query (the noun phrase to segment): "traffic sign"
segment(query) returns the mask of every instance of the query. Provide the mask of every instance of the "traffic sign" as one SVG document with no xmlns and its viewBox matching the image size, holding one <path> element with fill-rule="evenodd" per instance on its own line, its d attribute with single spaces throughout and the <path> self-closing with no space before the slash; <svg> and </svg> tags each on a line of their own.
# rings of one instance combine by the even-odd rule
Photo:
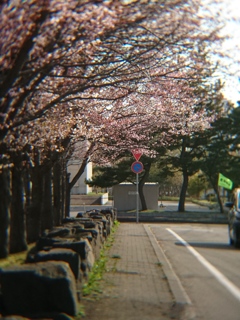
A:
<svg viewBox="0 0 240 320">
<path fill-rule="evenodd" d="M 141 162 L 137 161 L 136 161 L 132 163 L 131 168 L 132 171 L 137 174 L 142 172 L 143 170 L 143 164 Z"/>
<path fill-rule="evenodd" d="M 142 154 L 143 153 L 138 150 L 132 150 L 132 153 L 134 157 L 136 160 L 137 162 L 139 160 L 142 155 Z"/>
</svg>

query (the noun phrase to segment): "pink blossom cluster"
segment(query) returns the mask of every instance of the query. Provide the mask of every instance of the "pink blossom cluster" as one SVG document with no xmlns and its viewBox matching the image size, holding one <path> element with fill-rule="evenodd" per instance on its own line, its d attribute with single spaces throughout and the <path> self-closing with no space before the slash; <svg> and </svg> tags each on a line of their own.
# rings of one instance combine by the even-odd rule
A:
<svg viewBox="0 0 240 320">
<path fill-rule="evenodd" d="M 139 147 L 151 156 L 155 155 L 154 148 L 158 145 L 168 145 L 175 134 L 189 134 L 196 130 L 204 130 L 212 119 L 205 112 L 204 103 L 208 94 L 204 90 L 204 86 L 212 71 L 213 66 L 208 54 L 213 50 L 215 42 L 220 40 L 216 26 L 209 30 L 200 27 L 204 25 L 204 16 L 199 14 L 200 1 L 191 0 L 145 1 L 131 1 L 111 0 L 107 1 L 47 0 L 4 0 L 0 6 L 0 63 L 1 67 L 0 82 L 1 87 L 0 106 L 0 135 L 2 142 L 16 149 L 20 149 L 28 145 L 44 150 L 63 150 L 62 140 L 69 138 L 73 146 L 79 141 L 88 141 L 91 145 L 91 159 L 97 161 L 101 156 L 104 162 L 114 152 L 116 157 L 124 150 Z M 205 94 L 196 95 L 196 86 L 202 87 Z M 200 103 L 204 106 L 199 111 L 195 106 Z M 158 132 L 158 139 L 154 138 Z"/>
</svg>

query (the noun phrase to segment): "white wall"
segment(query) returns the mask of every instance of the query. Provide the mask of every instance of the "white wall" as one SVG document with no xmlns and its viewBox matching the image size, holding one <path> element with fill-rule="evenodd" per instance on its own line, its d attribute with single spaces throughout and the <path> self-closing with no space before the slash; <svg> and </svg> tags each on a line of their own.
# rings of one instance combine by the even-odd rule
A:
<svg viewBox="0 0 240 320">
<path fill-rule="evenodd" d="M 88 163 L 86 167 L 84 172 L 80 178 L 74 186 L 71 191 L 71 194 L 87 194 L 92 191 L 92 188 L 87 185 L 86 186 L 85 179 L 91 179 L 92 177 L 92 163 Z M 79 169 L 81 165 L 81 162 L 79 161 L 73 160 L 75 161 L 70 161 L 68 167 L 68 173 L 70 173 L 70 182 L 76 174 Z"/>
<path fill-rule="evenodd" d="M 71 159 L 69 160 L 68 165 L 68 173 L 70 173 L 70 181 L 71 181 L 78 171 L 81 165 L 83 157 L 86 153 L 86 151 L 88 147 L 88 143 L 87 141 L 83 141 L 76 144 L 76 147 L 73 155 Z M 92 177 L 92 164 L 91 162 L 87 164 L 87 165 L 84 172 L 80 178 L 74 186 L 71 191 L 71 194 L 87 194 L 92 191 L 92 188 L 87 185 L 86 186 L 85 179 L 91 179 Z"/>
</svg>

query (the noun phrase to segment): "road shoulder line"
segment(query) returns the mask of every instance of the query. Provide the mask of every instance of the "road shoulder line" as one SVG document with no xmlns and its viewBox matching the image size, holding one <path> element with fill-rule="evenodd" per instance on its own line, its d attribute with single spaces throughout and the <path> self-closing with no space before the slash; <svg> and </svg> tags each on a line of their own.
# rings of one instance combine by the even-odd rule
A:
<svg viewBox="0 0 240 320">
<path fill-rule="evenodd" d="M 150 240 L 157 257 L 157 258 L 160 264 L 161 263 L 163 271 L 166 277 L 169 284 L 170 289 L 173 295 L 175 302 L 180 305 L 184 305 L 185 307 L 185 311 L 183 317 L 180 318 L 184 319 L 194 319 L 196 318 L 196 314 L 193 307 L 192 303 L 190 299 L 182 285 L 180 280 L 174 271 L 170 262 L 166 256 L 163 250 L 163 249 L 153 233 L 149 224 L 143 224 L 146 232 Z"/>
<path fill-rule="evenodd" d="M 217 280 L 239 301 L 240 301 L 240 289 L 233 283 L 224 275 L 207 260 L 198 252 L 187 242 L 175 232 L 169 228 L 165 229 L 169 232 L 186 247 L 195 258 L 215 277 L 216 281 Z"/>
</svg>

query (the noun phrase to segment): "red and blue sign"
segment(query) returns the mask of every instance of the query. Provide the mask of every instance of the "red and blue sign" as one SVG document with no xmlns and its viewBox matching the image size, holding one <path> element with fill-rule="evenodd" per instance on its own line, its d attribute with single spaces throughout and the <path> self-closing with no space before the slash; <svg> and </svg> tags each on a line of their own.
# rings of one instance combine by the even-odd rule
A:
<svg viewBox="0 0 240 320">
<path fill-rule="evenodd" d="M 132 171 L 137 174 L 142 172 L 143 170 L 143 164 L 141 162 L 137 161 L 136 161 L 132 163 L 131 168 Z"/>
</svg>

